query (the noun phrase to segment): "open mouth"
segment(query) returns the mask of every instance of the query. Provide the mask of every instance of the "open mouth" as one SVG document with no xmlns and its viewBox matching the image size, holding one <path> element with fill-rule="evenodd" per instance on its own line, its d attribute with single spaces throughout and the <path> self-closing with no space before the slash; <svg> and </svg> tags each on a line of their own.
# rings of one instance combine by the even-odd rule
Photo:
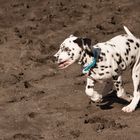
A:
<svg viewBox="0 0 140 140">
<path fill-rule="evenodd" d="M 59 69 L 63 69 L 67 67 L 71 64 L 70 61 L 66 60 L 67 61 L 60 62 L 58 65 Z"/>
</svg>

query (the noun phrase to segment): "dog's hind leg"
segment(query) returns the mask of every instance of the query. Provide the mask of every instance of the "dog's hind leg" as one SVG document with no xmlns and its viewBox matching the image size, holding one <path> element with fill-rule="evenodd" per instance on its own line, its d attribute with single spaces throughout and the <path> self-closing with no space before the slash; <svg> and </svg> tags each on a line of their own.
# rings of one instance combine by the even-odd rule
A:
<svg viewBox="0 0 140 140">
<path fill-rule="evenodd" d="M 139 104 L 140 96 L 140 57 L 139 60 L 135 64 L 132 71 L 132 77 L 134 88 L 133 96 L 134 94 L 134 96 L 130 104 L 125 107 L 124 107 L 121 109 L 125 112 L 130 112 L 134 111 L 137 106 L 138 102 Z"/>
<path fill-rule="evenodd" d="M 117 91 L 117 95 L 118 97 L 128 101 L 129 103 L 132 99 L 132 96 L 128 96 L 125 91 L 123 86 L 122 77 L 123 76 L 116 76 L 114 79 L 113 77 L 114 85 Z"/>
</svg>

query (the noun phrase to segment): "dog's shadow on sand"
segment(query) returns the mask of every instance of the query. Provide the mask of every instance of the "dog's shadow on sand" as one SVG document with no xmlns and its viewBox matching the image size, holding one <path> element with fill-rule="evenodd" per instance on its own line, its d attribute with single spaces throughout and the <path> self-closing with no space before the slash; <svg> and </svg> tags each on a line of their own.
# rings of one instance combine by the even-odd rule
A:
<svg viewBox="0 0 140 140">
<path fill-rule="evenodd" d="M 109 94 L 104 97 L 103 96 L 103 101 L 101 103 L 97 103 L 96 107 L 97 105 L 99 107 L 103 110 L 108 110 L 113 108 L 112 104 L 113 105 L 115 103 L 121 104 L 125 106 L 129 104 L 129 102 L 120 98 L 117 97 L 115 89 L 113 92 Z M 140 108 L 140 102 L 137 107 L 138 108 Z"/>
</svg>

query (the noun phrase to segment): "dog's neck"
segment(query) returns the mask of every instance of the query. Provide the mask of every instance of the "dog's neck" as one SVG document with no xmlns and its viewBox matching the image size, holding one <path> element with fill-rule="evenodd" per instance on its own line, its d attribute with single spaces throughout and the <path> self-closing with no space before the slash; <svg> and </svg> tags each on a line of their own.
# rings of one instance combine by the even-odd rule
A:
<svg viewBox="0 0 140 140">
<path fill-rule="evenodd" d="M 92 52 L 87 51 L 83 50 L 81 53 L 81 55 L 79 59 L 78 64 L 81 64 L 83 67 L 92 62 L 93 58 L 93 56 Z"/>
</svg>

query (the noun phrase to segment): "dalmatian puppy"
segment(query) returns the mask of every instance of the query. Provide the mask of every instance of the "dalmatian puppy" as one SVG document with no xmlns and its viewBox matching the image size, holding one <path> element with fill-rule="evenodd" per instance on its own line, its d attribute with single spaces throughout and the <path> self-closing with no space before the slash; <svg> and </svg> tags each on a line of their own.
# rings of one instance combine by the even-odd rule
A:
<svg viewBox="0 0 140 140">
<path fill-rule="evenodd" d="M 119 35 L 105 42 L 101 43 L 97 43 L 97 44 L 92 46 L 91 44 L 91 40 L 87 38 L 80 38 L 72 35 L 70 36 L 66 39 L 64 41 L 60 46 L 60 48 L 58 52 L 54 55 L 57 60 L 58 65 L 60 69 L 62 69 L 66 68 L 72 64 L 77 61 L 78 62 L 83 66 L 83 71 L 87 76 L 87 83 L 85 93 L 90 97 L 92 101 L 99 101 L 102 99 L 102 95 L 99 94 L 94 88 L 95 83 L 101 81 L 112 80 L 117 91 L 117 96 L 126 100 L 130 102 L 130 104 L 121 109 L 125 112 L 131 112 L 135 110 L 140 99 L 140 39 L 136 38 L 128 29 L 128 28 L 124 26 L 124 31 L 125 29 L 126 34 Z M 124 90 L 122 82 L 122 78 L 121 75 L 124 70 L 132 68 L 132 77 L 134 88 L 133 94 L 133 98 L 129 97 Z"/>
</svg>

